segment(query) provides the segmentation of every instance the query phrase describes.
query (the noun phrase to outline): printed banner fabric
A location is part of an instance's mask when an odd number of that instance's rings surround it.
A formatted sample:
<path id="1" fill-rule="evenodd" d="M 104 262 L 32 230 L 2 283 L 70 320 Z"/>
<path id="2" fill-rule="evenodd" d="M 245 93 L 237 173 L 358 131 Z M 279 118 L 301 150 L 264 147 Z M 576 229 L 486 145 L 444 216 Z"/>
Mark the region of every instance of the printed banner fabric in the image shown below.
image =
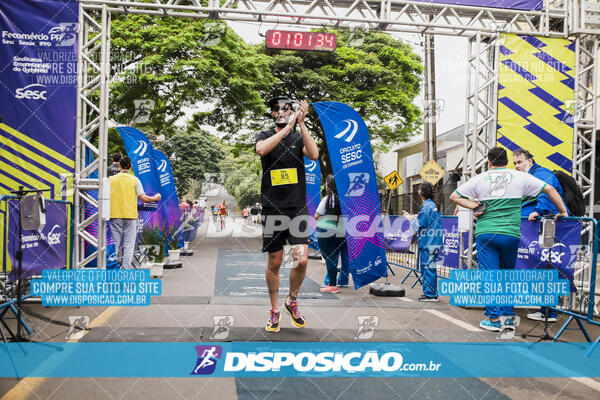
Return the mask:
<path id="1" fill-rule="evenodd" d="M 69 267 L 71 246 L 70 239 L 70 204 L 46 202 L 46 224 L 41 231 L 22 230 L 22 248 L 23 252 L 22 267 L 22 277 L 25 278 L 41 274 L 42 269 L 52 269 Z M 12 268 L 9 275 L 10 281 L 18 279 L 15 255 L 18 245 L 19 219 L 19 205 L 17 200 L 8 200 L 8 233 L 7 252 L 12 264 Z"/>
<path id="2" fill-rule="evenodd" d="M 131 160 L 134 173 L 140 180 L 147 195 L 151 196 L 157 193 L 162 193 L 159 176 L 154 163 L 154 149 L 144 133 L 132 127 L 118 127 L 117 129 L 123 141 L 128 155 Z M 156 211 L 140 211 L 139 215 L 143 222 L 144 227 L 158 228 L 162 229 L 165 218 L 164 203 L 161 198 Z"/>
<path id="3" fill-rule="evenodd" d="M 500 42 L 498 96 L 498 112 L 497 143 L 509 150 L 509 161 L 512 166 L 512 151 L 522 148 L 531 152 L 538 164 L 551 170 L 561 170 L 569 174 L 572 172 L 575 102 L 575 42 L 566 39 L 502 34 Z"/>
<path id="4" fill-rule="evenodd" d="M 310 246 L 318 251 L 318 244 L 316 236 L 316 223 L 314 216 L 320 202 L 321 196 L 321 172 L 318 160 L 311 160 L 304 156 L 304 160 L 306 183 L 306 200 L 308 213 L 310 217 L 309 224 L 310 236 L 312 240 Z"/>
<path id="5" fill-rule="evenodd" d="M 434 3 L 458 5 L 469 6 L 492 8 L 514 9 L 523 10 L 541 10 L 543 7 L 543 0 L 415 0 L 417 1 L 427 3 Z"/>
<path id="6" fill-rule="evenodd" d="M 387 264 L 381 217 L 381 207 L 368 130 L 361 116 L 353 109 L 345 104 L 337 102 L 320 102 L 312 104 L 318 114 L 324 133 L 340 202 L 341 210 L 345 218 L 346 236 L 348 247 L 350 266 L 354 284 L 357 289 L 387 275 Z"/>
<path id="7" fill-rule="evenodd" d="M 573 279 L 574 265 L 577 259 L 577 255 L 581 247 L 581 236 L 582 222 L 571 220 L 558 221 L 556 225 L 555 243 L 552 249 L 543 249 L 539 247 L 539 223 L 522 219 L 521 224 L 521 235 L 517 258 L 515 265 L 515 269 L 535 269 L 554 268 L 558 270 L 560 279 L 568 279 L 571 283 L 571 290 L 576 291 L 572 283 Z M 444 244 L 438 260 L 438 264 L 454 268 L 459 266 L 459 242 L 458 221 L 457 217 L 442 217 L 444 233 Z M 463 233 L 466 247 L 468 233 Z"/>
<path id="8" fill-rule="evenodd" d="M 166 212 L 167 221 L 170 233 L 174 229 L 178 229 L 179 240 L 183 247 L 183 236 L 180 228 L 181 226 L 181 213 L 179 207 L 179 203 L 170 162 L 166 155 L 158 150 L 154 149 L 153 152 L 153 160 L 159 179 L 161 190 L 161 202 Z"/>

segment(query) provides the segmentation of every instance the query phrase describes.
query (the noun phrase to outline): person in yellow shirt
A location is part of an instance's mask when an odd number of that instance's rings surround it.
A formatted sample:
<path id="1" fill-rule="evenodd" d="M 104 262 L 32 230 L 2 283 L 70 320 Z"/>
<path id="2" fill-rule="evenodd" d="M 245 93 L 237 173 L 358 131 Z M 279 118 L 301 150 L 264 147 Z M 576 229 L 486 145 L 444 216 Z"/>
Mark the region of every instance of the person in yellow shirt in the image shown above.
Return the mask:
<path id="1" fill-rule="evenodd" d="M 143 187 L 139 179 L 130 173 L 131 165 L 131 160 L 126 155 L 119 161 L 120 173 L 110 177 L 110 219 L 112 235 L 117 253 L 123 246 L 123 258 L 121 267 L 125 269 L 131 268 L 131 264 L 135 246 L 137 231 L 138 212 L 137 207 L 137 198 L 146 203 L 155 202 L 161 200 L 161 195 L 147 196 L 144 192 Z"/>

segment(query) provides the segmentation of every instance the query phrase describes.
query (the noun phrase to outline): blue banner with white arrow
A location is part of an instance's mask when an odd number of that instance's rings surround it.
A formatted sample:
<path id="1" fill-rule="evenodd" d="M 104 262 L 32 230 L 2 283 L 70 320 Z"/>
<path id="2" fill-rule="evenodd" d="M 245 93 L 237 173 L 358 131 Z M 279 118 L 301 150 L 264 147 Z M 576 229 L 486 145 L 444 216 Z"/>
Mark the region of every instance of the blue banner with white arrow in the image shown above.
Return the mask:
<path id="1" fill-rule="evenodd" d="M 318 115 L 322 125 L 325 137 L 345 224 L 350 266 L 354 284 L 357 289 L 387 275 L 387 266 L 384 242 L 380 202 L 368 129 L 361 116 L 352 108 L 345 104 L 337 102 L 319 102 L 312 104 Z"/>

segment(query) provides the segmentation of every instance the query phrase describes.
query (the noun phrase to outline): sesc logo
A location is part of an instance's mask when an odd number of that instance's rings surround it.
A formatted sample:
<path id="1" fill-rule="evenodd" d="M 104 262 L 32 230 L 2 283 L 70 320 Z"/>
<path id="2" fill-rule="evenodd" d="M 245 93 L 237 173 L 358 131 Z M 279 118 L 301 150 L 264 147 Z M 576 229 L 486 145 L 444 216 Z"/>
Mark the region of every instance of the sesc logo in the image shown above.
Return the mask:
<path id="1" fill-rule="evenodd" d="M 163 159 L 160 163 L 158 167 L 156 168 L 160 171 L 164 173 L 166 171 L 167 165 L 167 161 Z"/>
<path id="2" fill-rule="evenodd" d="M 540 261 L 545 262 L 549 262 L 555 265 L 564 265 L 568 264 L 571 258 L 571 253 L 567 246 L 561 243 L 557 243 L 550 249 L 545 248 L 540 250 Z"/>
<path id="3" fill-rule="evenodd" d="M 311 161 L 307 166 L 306 164 L 304 165 L 306 169 L 310 172 L 313 172 L 315 169 L 317 165 L 315 160 L 311 160 Z"/>
<path id="4" fill-rule="evenodd" d="M 147 142 L 146 142 L 142 140 L 138 140 L 138 147 L 132 152 L 135 154 L 139 155 L 140 157 L 144 156 L 144 155 L 147 150 L 147 146 L 148 146 Z"/>
<path id="5" fill-rule="evenodd" d="M 344 140 L 349 143 L 355 136 L 358 130 L 358 125 L 357 121 L 349 119 L 347 119 L 343 121 L 347 123 L 347 124 L 346 128 L 334 136 L 337 139 L 341 139 L 345 136 L 348 135 L 347 136 Z"/>
<path id="6" fill-rule="evenodd" d="M 37 100 L 47 100 L 46 96 L 47 90 L 41 90 L 41 88 L 47 89 L 44 85 L 40 84 L 31 84 L 22 88 L 16 89 L 15 97 L 18 99 Z"/>
<path id="7" fill-rule="evenodd" d="M 62 243 L 60 238 L 61 232 L 56 232 L 55 233 L 56 229 L 60 229 L 60 225 L 56 224 L 52 228 L 50 232 L 49 232 L 47 236 L 47 240 L 50 245 L 54 245 Z"/>
<path id="8" fill-rule="evenodd" d="M 196 366 L 190 375 L 208 375 L 214 373 L 217 363 L 217 359 L 220 359 L 222 356 L 222 350 L 221 346 L 214 346 L 198 345 L 200 346 L 195 346 L 198 358 L 197 361 Z"/>
<path id="9" fill-rule="evenodd" d="M 571 260 L 572 254 L 570 249 L 565 245 L 561 243 L 556 243 L 551 249 L 545 248 L 540 248 L 538 241 L 534 241 L 530 243 L 528 248 L 529 254 L 538 256 L 540 264 L 543 263 L 550 263 L 556 266 L 560 265 L 565 266 L 569 264 Z"/>

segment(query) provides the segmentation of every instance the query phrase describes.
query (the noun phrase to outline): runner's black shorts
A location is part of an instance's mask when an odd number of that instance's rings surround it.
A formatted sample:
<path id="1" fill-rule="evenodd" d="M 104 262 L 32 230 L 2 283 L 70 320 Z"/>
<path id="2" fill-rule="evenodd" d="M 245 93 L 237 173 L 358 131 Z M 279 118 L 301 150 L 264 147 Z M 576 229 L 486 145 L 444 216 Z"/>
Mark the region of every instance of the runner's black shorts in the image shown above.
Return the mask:
<path id="1" fill-rule="evenodd" d="M 291 245 L 308 244 L 309 234 L 310 236 L 308 223 L 309 219 L 308 211 L 306 207 L 301 207 L 297 208 L 285 208 L 279 209 L 267 208 L 263 208 L 262 213 L 263 237 L 263 246 L 262 251 L 272 253 L 283 249 L 286 242 Z"/>

